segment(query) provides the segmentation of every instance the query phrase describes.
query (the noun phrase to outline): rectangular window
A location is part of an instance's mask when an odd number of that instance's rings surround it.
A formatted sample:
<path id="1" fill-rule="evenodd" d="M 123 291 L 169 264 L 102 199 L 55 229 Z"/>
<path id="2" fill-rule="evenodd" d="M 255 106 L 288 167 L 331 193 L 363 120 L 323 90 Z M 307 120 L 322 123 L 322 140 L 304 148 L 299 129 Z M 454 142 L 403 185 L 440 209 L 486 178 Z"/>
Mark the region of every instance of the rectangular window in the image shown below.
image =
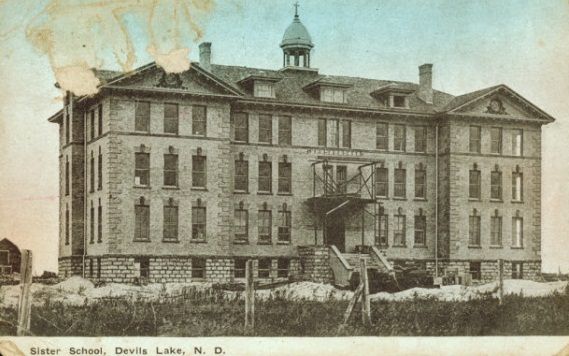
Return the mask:
<path id="1" fill-rule="evenodd" d="M 375 192 L 376 196 L 381 197 L 388 197 L 389 186 L 388 177 L 388 169 L 383 167 L 379 167 L 381 168 L 376 168 L 375 187 Z"/>
<path id="2" fill-rule="evenodd" d="M 103 153 L 99 152 L 98 157 L 98 165 L 97 169 L 98 181 L 97 188 L 98 190 L 102 190 L 102 186 L 103 184 L 102 180 L 103 172 L 102 173 L 103 165 L 103 159 L 102 154 Z"/>
<path id="3" fill-rule="evenodd" d="M 492 127 L 491 130 L 491 148 L 490 152 L 493 154 L 501 154 L 502 152 L 502 129 L 497 127 Z"/>
<path id="4" fill-rule="evenodd" d="M 418 246 L 422 246 L 426 245 L 426 216 L 421 215 L 417 215 L 416 214 L 414 224 L 415 222 L 414 229 L 414 245 Z"/>
<path id="5" fill-rule="evenodd" d="M 278 191 L 280 193 L 291 193 L 291 180 L 292 176 L 291 163 L 287 162 L 279 162 L 279 168 Z"/>
<path id="6" fill-rule="evenodd" d="M 10 264 L 9 261 L 9 251 L 5 250 L 1 250 L 3 251 L 0 251 L 0 266 L 6 266 Z"/>
<path id="7" fill-rule="evenodd" d="M 235 113 L 232 118 L 233 118 L 233 122 L 234 140 L 240 142 L 248 142 L 249 133 L 248 120 L 248 115 L 245 113 Z"/>
<path id="8" fill-rule="evenodd" d="M 177 176 L 178 174 L 178 154 L 164 154 L 164 186 L 177 186 L 178 182 Z"/>
<path id="9" fill-rule="evenodd" d="M 337 165 L 336 168 L 336 177 L 337 193 L 340 194 L 346 194 L 347 190 L 347 166 L 341 165 Z"/>
<path id="10" fill-rule="evenodd" d="M 192 107 L 192 135 L 206 136 L 207 132 L 207 115 L 206 106 L 196 105 Z"/>
<path id="11" fill-rule="evenodd" d="M 258 244 L 271 244 L 272 226 L 272 212 L 269 210 L 258 210 Z"/>
<path id="12" fill-rule="evenodd" d="M 407 216 L 398 214 L 394 216 L 395 221 L 394 222 L 394 246 L 405 246 L 406 244 L 406 217 Z"/>
<path id="13" fill-rule="evenodd" d="M 281 210 L 279 213 L 278 239 L 279 242 L 290 242 L 291 240 L 291 211 Z"/>
<path id="14" fill-rule="evenodd" d="M 65 177 L 64 181 L 65 187 L 65 195 L 68 196 L 70 191 L 70 165 L 68 157 L 66 157 L 65 168 Z"/>
<path id="15" fill-rule="evenodd" d="M 91 152 L 90 165 L 90 192 L 94 192 L 95 190 L 95 160 L 93 156 L 93 152 Z"/>
<path id="16" fill-rule="evenodd" d="M 98 136 L 101 136 L 103 131 L 103 109 L 102 104 L 99 104 L 98 109 Z"/>
<path id="17" fill-rule="evenodd" d="M 98 206 L 97 213 L 97 242 L 100 243 L 102 242 L 102 227 L 103 229 L 102 223 L 103 219 L 102 218 L 102 207 L 100 201 Z"/>
<path id="18" fill-rule="evenodd" d="M 273 85 L 272 83 L 263 82 L 255 81 L 254 88 L 254 97 L 274 98 L 274 94 Z"/>
<path id="19" fill-rule="evenodd" d="M 89 131 L 90 133 L 90 138 L 91 140 L 94 139 L 95 135 L 95 110 L 93 109 L 89 111 L 90 123 Z"/>
<path id="20" fill-rule="evenodd" d="M 512 200 L 515 201 L 521 202 L 523 199 L 523 174 L 519 172 L 513 172 L 512 175 Z"/>
<path id="21" fill-rule="evenodd" d="M 259 161 L 258 192 L 269 193 L 272 191 L 272 166 L 271 162 L 262 161 L 260 163 Z"/>
<path id="22" fill-rule="evenodd" d="M 134 241 L 150 241 L 150 206 L 141 204 L 139 205 L 135 205 L 135 232 Z"/>
<path id="23" fill-rule="evenodd" d="M 201 279 L 205 278 L 206 260 L 205 258 L 192 258 L 191 277 L 197 279 Z"/>
<path id="24" fill-rule="evenodd" d="M 512 155 L 515 156 L 522 156 L 523 154 L 523 130 L 519 129 L 516 129 L 512 130 Z"/>
<path id="25" fill-rule="evenodd" d="M 338 103 L 344 103 L 345 101 L 345 89 L 341 88 L 331 87 L 321 87 L 321 101 L 325 102 Z"/>
<path id="26" fill-rule="evenodd" d="M 416 127 L 415 127 L 414 131 L 415 137 L 415 152 L 426 152 L 427 136 L 427 131 L 426 127 L 420 126 Z"/>
<path id="27" fill-rule="evenodd" d="M 65 124 L 65 143 L 69 143 L 70 139 L 70 126 L 71 116 L 70 118 L 68 107 L 66 107 L 64 118 Z"/>
<path id="28" fill-rule="evenodd" d="M 326 146 L 327 130 L 326 123 L 326 119 L 318 119 L 318 146 Z"/>
<path id="29" fill-rule="evenodd" d="M 381 150 L 388 150 L 388 124 L 386 123 L 377 123 L 376 126 L 376 149 Z"/>
<path id="30" fill-rule="evenodd" d="M 416 169 L 415 172 L 415 198 L 421 199 L 425 199 L 426 197 L 426 171 L 423 169 Z"/>
<path id="31" fill-rule="evenodd" d="M 394 171 L 394 197 L 399 198 L 406 198 L 406 169 L 396 168 Z"/>
<path id="32" fill-rule="evenodd" d="M 148 132 L 150 131 L 150 102 L 140 101 L 135 101 L 135 131 L 139 131 Z"/>
<path id="33" fill-rule="evenodd" d="M 469 246 L 480 246 L 480 227 L 481 221 L 480 216 L 475 216 L 473 215 L 469 217 Z"/>
<path id="34" fill-rule="evenodd" d="M 481 151 L 481 127 L 479 126 L 470 126 L 469 133 L 469 152 L 474 153 L 480 153 Z"/>
<path id="35" fill-rule="evenodd" d="M 491 241 L 490 241 L 492 246 L 502 246 L 502 217 L 498 216 L 492 216 L 491 219 Z"/>
<path id="36" fill-rule="evenodd" d="M 195 240 L 206 241 L 206 221 L 207 217 L 206 212 L 206 207 L 197 206 L 192 208 L 192 239 Z"/>
<path id="37" fill-rule="evenodd" d="M 342 120 L 342 147 L 349 148 L 351 147 L 351 121 L 347 120 Z"/>
<path id="38" fill-rule="evenodd" d="M 377 216 L 377 225 L 378 225 L 376 230 L 377 234 L 376 239 L 376 245 L 382 246 L 383 247 L 387 247 L 388 245 L 388 215 L 383 215 Z"/>
<path id="39" fill-rule="evenodd" d="M 138 265 L 139 275 L 141 278 L 149 278 L 150 272 L 150 261 L 149 257 L 139 257 L 135 259 L 135 264 L 137 264 Z"/>
<path id="40" fill-rule="evenodd" d="M 244 209 L 236 209 L 234 212 L 234 228 L 235 242 L 248 242 L 248 211 Z"/>
<path id="41" fill-rule="evenodd" d="M 512 220 L 512 247 L 516 247 L 521 248 L 523 247 L 523 218 L 519 217 L 513 217 Z"/>
<path id="42" fill-rule="evenodd" d="M 192 158 L 192 187 L 197 188 L 206 188 L 206 183 L 207 181 L 206 176 L 207 168 L 207 164 L 206 156 L 201 156 L 193 155 Z"/>
<path id="43" fill-rule="evenodd" d="M 470 170 L 469 173 L 469 198 L 472 199 L 481 199 L 481 190 L 480 171 L 478 170 Z"/>
<path id="44" fill-rule="evenodd" d="M 407 107 L 406 97 L 405 96 L 395 95 L 397 96 L 393 96 L 393 107 L 399 108 L 403 108 Z"/>
<path id="45" fill-rule="evenodd" d="M 336 119 L 329 119 L 328 118 L 326 128 L 327 126 L 327 139 L 326 146 L 329 147 L 339 147 L 339 121 Z"/>
<path id="46" fill-rule="evenodd" d="M 406 148 L 406 129 L 404 125 L 393 125 L 394 131 L 394 145 L 393 150 L 395 151 L 399 151 L 404 152 Z"/>
<path id="47" fill-rule="evenodd" d="M 135 153 L 135 185 L 144 186 L 148 186 L 150 183 L 150 153 Z"/>
<path id="48" fill-rule="evenodd" d="M 289 274 L 290 262 L 290 260 L 286 258 L 279 258 L 277 262 L 277 277 L 280 278 L 288 278 Z"/>
<path id="49" fill-rule="evenodd" d="M 244 258 L 235 258 L 234 261 L 234 278 L 245 278 L 246 276 L 246 264 L 247 260 Z"/>
<path id="50" fill-rule="evenodd" d="M 234 191 L 247 192 L 248 190 L 248 161 L 244 160 L 236 160 L 235 163 Z"/>
<path id="51" fill-rule="evenodd" d="M 259 139 L 258 139 L 260 143 L 264 143 L 271 144 L 272 142 L 272 117 L 269 115 L 265 115 L 261 114 L 260 116 L 259 114 Z M 280 141 L 280 137 L 279 135 L 279 139 Z"/>
<path id="52" fill-rule="evenodd" d="M 523 262 L 512 262 L 512 279 L 523 279 Z"/>
<path id="53" fill-rule="evenodd" d="M 101 258 L 99 257 L 96 258 L 97 262 L 97 278 L 101 278 Z"/>
<path id="54" fill-rule="evenodd" d="M 481 280 L 481 262 L 470 262 L 469 265 L 469 271 L 473 280 Z"/>
<path id="55" fill-rule="evenodd" d="M 493 200 L 502 200 L 502 173 L 498 171 L 495 171 L 491 172 L 491 191 L 490 198 Z"/>
<path id="56" fill-rule="evenodd" d="M 91 206 L 90 209 L 89 229 L 90 243 L 94 243 L 95 239 L 95 210 L 93 206 Z"/>
<path id="57" fill-rule="evenodd" d="M 163 229 L 163 239 L 166 241 L 178 241 L 178 206 L 171 206 L 165 205 L 163 209 L 164 216 Z"/>
<path id="58" fill-rule="evenodd" d="M 258 278 L 270 278 L 271 264 L 271 259 L 269 258 L 262 258 L 258 260 Z"/>
<path id="59" fill-rule="evenodd" d="M 70 213 L 68 207 L 66 207 L 65 214 L 65 245 L 69 245 L 70 239 Z"/>
<path id="60" fill-rule="evenodd" d="M 291 145 L 292 143 L 292 118 L 287 116 L 281 116 L 283 117 L 279 117 L 278 126 L 279 133 L 278 134 L 279 145 Z"/>
<path id="61" fill-rule="evenodd" d="M 179 120 L 179 109 L 178 104 L 168 103 L 164 103 L 164 133 L 178 134 Z"/>

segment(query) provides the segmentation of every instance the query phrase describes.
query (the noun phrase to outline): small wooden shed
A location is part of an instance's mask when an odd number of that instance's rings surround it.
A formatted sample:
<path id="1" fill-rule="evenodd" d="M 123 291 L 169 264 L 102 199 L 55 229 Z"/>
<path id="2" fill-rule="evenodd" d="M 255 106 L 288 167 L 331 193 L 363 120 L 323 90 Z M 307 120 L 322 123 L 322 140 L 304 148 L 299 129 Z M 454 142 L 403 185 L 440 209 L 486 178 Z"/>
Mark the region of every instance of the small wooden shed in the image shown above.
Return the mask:
<path id="1" fill-rule="evenodd" d="M 21 253 L 18 247 L 12 242 L 6 238 L 0 240 L 0 275 L 7 275 L 20 272 Z"/>

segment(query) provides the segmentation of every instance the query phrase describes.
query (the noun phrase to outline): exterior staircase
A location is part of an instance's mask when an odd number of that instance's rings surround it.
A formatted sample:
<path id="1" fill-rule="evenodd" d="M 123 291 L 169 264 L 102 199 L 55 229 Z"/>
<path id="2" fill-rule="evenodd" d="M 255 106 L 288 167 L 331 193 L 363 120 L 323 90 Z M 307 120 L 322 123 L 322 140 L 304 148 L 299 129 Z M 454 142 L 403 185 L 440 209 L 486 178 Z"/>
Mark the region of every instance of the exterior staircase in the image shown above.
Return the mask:
<path id="1" fill-rule="evenodd" d="M 333 244 L 330 248 L 330 266 L 334 273 L 334 283 L 339 286 L 349 286 L 353 273 L 359 273 L 360 268 L 361 258 L 366 258 L 367 270 L 375 270 L 388 273 L 394 276 L 394 270 L 392 265 L 386 258 L 385 253 L 374 247 L 369 247 L 369 253 L 341 253 Z"/>

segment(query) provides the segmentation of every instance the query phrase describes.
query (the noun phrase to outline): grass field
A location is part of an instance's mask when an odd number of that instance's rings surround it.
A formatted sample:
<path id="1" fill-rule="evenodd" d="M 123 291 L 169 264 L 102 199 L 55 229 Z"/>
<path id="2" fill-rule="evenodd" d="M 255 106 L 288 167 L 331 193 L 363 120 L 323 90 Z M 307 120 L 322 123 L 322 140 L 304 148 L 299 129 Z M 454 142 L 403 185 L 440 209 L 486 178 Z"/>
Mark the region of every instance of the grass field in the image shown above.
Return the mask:
<path id="1" fill-rule="evenodd" d="M 218 291 L 196 292 L 180 298 L 163 302 L 131 301 L 123 299 L 103 300 L 83 306 L 73 306 L 47 300 L 43 305 L 34 306 L 32 310 L 31 331 L 36 336 L 233 336 L 245 335 L 266 336 L 323 336 L 346 335 L 408 336 L 503 335 L 569 335 L 569 291 L 545 297 L 525 297 L 517 295 L 506 296 L 502 306 L 498 305 L 498 301 L 490 297 L 470 301 L 452 302 L 423 299 L 393 302 L 377 301 L 371 303 L 373 326 L 365 328 L 361 325 L 360 308 L 356 308 L 348 326 L 339 335 L 337 331 L 348 302 L 331 300 L 325 302 L 313 301 L 293 301 L 278 297 L 256 302 L 256 329 L 247 333 L 243 330 L 244 302 L 237 298 L 229 299 Z M 0 312 L 0 335 L 15 335 L 16 312 L 15 308 L 2 308 Z"/>

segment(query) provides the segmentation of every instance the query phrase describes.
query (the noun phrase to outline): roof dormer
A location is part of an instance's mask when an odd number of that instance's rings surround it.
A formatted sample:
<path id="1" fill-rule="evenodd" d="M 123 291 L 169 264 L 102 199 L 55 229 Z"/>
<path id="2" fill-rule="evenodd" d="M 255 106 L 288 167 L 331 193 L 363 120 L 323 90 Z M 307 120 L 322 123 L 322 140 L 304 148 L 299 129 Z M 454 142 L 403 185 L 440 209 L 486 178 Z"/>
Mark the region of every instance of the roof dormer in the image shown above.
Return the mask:
<path id="1" fill-rule="evenodd" d="M 314 95 L 319 97 L 321 102 L 336 103 L 347 103 L 347 89 L 352 87 L 352 84 L 340 83 L 322 79 L 320 79 L 305 86 L 303 89 L 308 92 Z"/>
<path id="2" fill-rule="evenodd" d="M 381 101 L 383 105 L 390 108 L 407 109 L 409 108 L 409 97 L 415 90 L 405 86 L 401 84 L 391 83 L 374 90 L 369 94 Z"/>
<path id="3" fill-rule="evenodd" d="M 281 77 L 260 75 L 251 75 L 238 82 L 239 86 L 240 85 L 251 93 L 256 97 L 265 98 L 275 98 L 274 84 L 282 79 Z"/>

